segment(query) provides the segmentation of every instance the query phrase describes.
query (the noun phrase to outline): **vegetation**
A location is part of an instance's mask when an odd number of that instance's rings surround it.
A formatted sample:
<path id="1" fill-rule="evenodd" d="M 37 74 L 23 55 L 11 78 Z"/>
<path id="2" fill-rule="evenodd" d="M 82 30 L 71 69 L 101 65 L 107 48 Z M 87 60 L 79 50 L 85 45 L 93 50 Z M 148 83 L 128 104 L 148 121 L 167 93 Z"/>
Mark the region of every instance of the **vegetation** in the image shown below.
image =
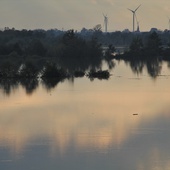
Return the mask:
<path id="1" fill-rule="evenodd" d="M 21 66 L 18 72 L 18 76 L 21 78 L 37 78 L 39 71 L 38 73 L 38 68 L 36 68 L 36 67 L 33 63 L 29 62 L 24 63 L 26 64 L 21 65 Z"/>
<path id="2" fill-rule="evenodd" d="M 169 49 L 168 45 L 163 45 L 162 41 L 158 33 L 154 32 L 150 33 L 144 43 L 143 40 L 138 36 L 135 37 L 132 41 L 129 47 L 129 50 L 124 53 L 125 54 L 118 55 L 115 57 L 116 59 L 133 60 L 146 60 L 151 62 L 151 61 L 155 60 L 159 60 L 161 61 L 167 59 L 165 60 L 170 60 L 170 47 Z"/>
<path id="3" fill-rule="evenodd" d="M 114 58 L 119 60 L 123 59 L 131 68 L 135 74 L 141 74 L 145 67 L 152 78 L 156 78 L 160 73 L 163 60 L 170 61 L 170 32 L 168 31 L 161 32 L 133 33 L 124 31 L 124 32 L 117 31 L 112 33 L 102 33 L 101 29 L 101 25 L 97 25 L 92 29 L 88 30 L 84 28 L 79 33 L 72 30 L 65 31 L 55 30 L 23 30 L 7 29 L 3 31 L 0 31 L 0 89 L 4 91 L 4 93 L 8 95 L 20 85 L 24 88 L 27 94 L 31 95 L 38 86 L 40 81 L 48 91 L 59 83 L 66 79 L 69 81 L 74 81 L 74 78 L 79 77 L 87 76 L 90 80 L 94 80 L 95 78 L 102 79 L 107 79 L 111 76 L 108 70 L 101 71 L 102 60 L 105 60 L 108 65 L 108 69 L 112 69 L 115 65 L 112 59 Z M 129 50 L 123 54 L 119 54 L 115 55 L 116 50 L 115 46 L 129 46 Z M 105 47 L 105 52 L 104 52 L 103 47 Z"/>
<path id="4" fill-rule="evenodd" d="M 41 69 L 43 73 L 43 77 L 54 77 L 54 74 L 58 74 L 57 70 L 61 72 L 62 71 L 55 68 L 54 65 L 57 65 L 64 70 L 72 74 L 77 70 L 84 71 L 90 68 L 99 68 L 103 59 L 102 46 L 97 40 L 95 36 L 93 36 L 88 41 L 82 38 L 73 30 L 69 30 L 66 32 L 62 32 L 58 35 L 54 30 L 48 31 L 38 30 L 32 31 L 24 30 L 20 31 L 13 29 L 12 30 L 8 29 L 9 30 L 0 31 L 0 77 L 7 78 L 11 77 L 19 78 L 23 78 L 37 77 Z M 53 65 L 48 65 L 45 63 L 53 63 Z M 98 27 L 97 27 L 95 32 L 99 32 Z M 55 76 L 59 77 L 58 75 Z"/>
<path id="5" fill-rule="evenodd" d="M 84 77 L 85 76 L 85 72 L 81 71 L 75 71 L 74 73 L 74 77 Z"/>
<path id="6" fill-rule="evenodd" d="M 8 29 L 0 32 L 0 88 L 2 88 L 8 93 L 19 84 L 25 87 L 27 93 L 31 94 L 38 85 L 39 81 L 37 80 L 40 78 L 47 89 L 54 88 L 57 84 L 65 79 L 71 80 L 75 77 L 82 77 L 86 75 L 92 80 L 95 78 L 104 79 L 108 79 L 110 75 L 108 70 L 102 71 L 101 69 L 102 61 L 105 60 L 108 65 L 108 69 L 112 69 L 115 65 L 112 59 L 123 60 L 129 65 L 134 72 L 138 74 L 142 73 L 143 68 L 146 67 L 151 77 L 155 78 L 160 73 L 161 67 L 161 62 L 165 60 L 170 61 L 170 31 L 160 32 L 150 32 L 138 34 L 136 33 L 124 32 L 102 33 L 101 29 L 101 25 L 97 25 L 91 30 L 86 30 L 85 28 L 79 33 L 73 30 L 69 30 L 65 32 L 57 30 L 46 30 L 48 31 L 40 30 L 22 30 Z M 115 55 L 116 51 L 116 46 L 129 46 L 129 50 L 124 53 Z"/>
<path id="7" fill-rule="evenodd" d="M 53 63 L 47 63 L 43 69 L 41 75 L 42 73 L 41 77 L 44 78 L 56 78 L 60 79 L 60 78 L 62 79 L 68 77 L 68 75 L 66 71 L 61 68 L 59 68 Z"/>
<path id="8" fill-rule="evenodd" d="M 110 76 L 110 74 L 108 70 L 103 70 L 105 71 L 99 70 L 100 71 L 90 70 L 88 74 L 87 75 L 92 81 L 94 78 L 103 79 L 108 79 Z"/>

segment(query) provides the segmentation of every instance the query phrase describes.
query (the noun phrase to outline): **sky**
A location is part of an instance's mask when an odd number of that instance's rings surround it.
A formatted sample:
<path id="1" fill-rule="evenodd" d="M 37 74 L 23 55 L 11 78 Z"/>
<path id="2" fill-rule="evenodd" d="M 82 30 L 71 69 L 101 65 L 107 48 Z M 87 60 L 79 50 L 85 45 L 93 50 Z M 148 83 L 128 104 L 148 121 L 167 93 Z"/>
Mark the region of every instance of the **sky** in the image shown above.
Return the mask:
<path id="1" fill-rule="evenodd" d="M 132 12 L 129 11 L 128 8 L 135 10 L 141 3 L 141 7 L 137 10 L 136 14 L 138 19 L 141 31 L 148 31 L 152 28 L 157 28 L 161 30 L 169 29 L 168 17 L 170 17 L 170 0 L 0 0 L 0 28 L 2 29 L 6 27 L 18 29 L 52 29 L 67 30 L 72 29 L 80 31 L 83 28 L 91 29 L 91 28 L 100 23 L 104 32 L 104 19 L 103 14 L 108 15 L 108 31 L 123 31 L 124 29 L 128 29 L 132 32 Z"/>

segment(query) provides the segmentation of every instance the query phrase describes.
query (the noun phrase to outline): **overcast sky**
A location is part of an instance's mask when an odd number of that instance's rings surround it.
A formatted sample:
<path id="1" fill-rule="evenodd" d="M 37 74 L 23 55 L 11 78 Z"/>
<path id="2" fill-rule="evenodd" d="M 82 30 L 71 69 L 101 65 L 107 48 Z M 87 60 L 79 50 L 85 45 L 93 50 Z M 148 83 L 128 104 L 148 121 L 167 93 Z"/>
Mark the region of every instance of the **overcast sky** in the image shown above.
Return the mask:
<path id="1" fill-rule="evenodd" d="M 45 29 L 49 29 L 54 28 L 67 30 L 70 29 L 80 30 L 84 27 L 88 29 L 93 28 L 95 25 L 100 24 L 104 27 L 104 22 L 103 13 L 107 14 L 109 21 L 108 30 L 112 31 L 128 29 L 132 31 L 132 12 L 126 9 L 129 8 L 135 10 L 141 3 L 141 7 L 137 10 L 136 14 L 139 22 L 141 31 L 149 31 L 153 27 L 164 30 L 169 28 L 168 21 L 168 17 L 170 17 L 170 0 L 0 0 L 0 28 L 8 27 L 12 28 L 13 27 L 17 29 L 36 29 L 40 28 Z"/>

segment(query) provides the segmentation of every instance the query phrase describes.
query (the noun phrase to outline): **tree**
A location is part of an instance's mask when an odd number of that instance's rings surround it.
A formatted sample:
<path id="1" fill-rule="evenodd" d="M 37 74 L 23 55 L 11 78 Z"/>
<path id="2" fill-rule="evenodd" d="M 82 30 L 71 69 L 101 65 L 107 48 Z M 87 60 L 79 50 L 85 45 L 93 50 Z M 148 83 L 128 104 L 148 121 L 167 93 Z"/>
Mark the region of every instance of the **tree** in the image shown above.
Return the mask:
<path id="1" fill-rule="evenodd" d="M 152 32 L 148 38 L 146 49 L 147 47 L 147 51 L 148 50 L 153 53 L 156 54 L 158 54 L 160 52 L 161 40 L 159 37 L 159 35 L 155 32 L 153 32 L 153 34 Z"/>
<path id="2" fill-rule="evenodd" d="M 102 35 L 102 28 L 101 24 L 97 24 L 93 29 L 93 36 L 99 39 Z"/>
<path id="3" fill-rule="evenodd" d="M 28 54 L 32 55 L 45 56 L 45 55 L 47 51 L 47 50 L 44 46 L 42 42 L 39 40 L 33 40 L 30 44 L 27 50 Z"/>
<path id="4" fill-rule="evenodd" d="M 73 30 L 69 30 L 64 34 L 62 39 L 65 45 L 68 45 L 73 43 L 73 40 L 77 39 L 76 38 L 76 36 L 74 30 L 72 29 Z"/>
<path id="5" fill-rule="evenodd" d="M 102 32 L 102 28 L 101 24 L 96 24 L 98 25 L 94 26 L 93 30 L 95 31 L 93 32 Z"/>
<path id="6" fill-rule="evenodd" d="M 28 61 L 24 64 L 23 64 L 21 69 L 19 73 L 19 76 L 22 78 L 36 78 L 38 74 L 38 70 L 35 65 L 31 62 L 28 62 Z"/>
<path id="7" fill-rule="evenodd" d="M 134 52 L 139 52 L 143 47 L 143 43 L 141 38 L 137 37 L 135 37 L 132 41 L 132 42 L 130 46 L 130 50 Z"/>

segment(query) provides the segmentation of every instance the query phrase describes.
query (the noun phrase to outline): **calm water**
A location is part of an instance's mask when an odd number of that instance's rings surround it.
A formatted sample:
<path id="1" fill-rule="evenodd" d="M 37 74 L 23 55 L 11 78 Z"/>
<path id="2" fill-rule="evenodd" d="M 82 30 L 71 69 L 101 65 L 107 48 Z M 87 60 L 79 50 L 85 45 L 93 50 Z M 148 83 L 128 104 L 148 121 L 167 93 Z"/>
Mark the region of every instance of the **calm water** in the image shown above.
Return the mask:
<path id="1" fill-rule="evenodd" d="M 55 86 L 48 86 L 43 83 L 36 84 L 32 91 L 27 84 L 27 91 L 23 84 L 16 84 L 11 87 L 4 89 L 2 85 L 0 87 L 0 169 L 5 170 L 104 170 L 170 170 L 170 73 L 170 69 L 167 63 L 162 63 L 162 67 L 158 72 L 158 76 L 151 77 L 152 71 L 149 75 L 147 69 L 143 69 L 142 73 L 134 73 L 128 64 L 121 63 L 116 62 L 116 65 L 112 71 L 112 75 L 109 80 L 100 80 L 96 79 L 91 82 L 87 77 L 74 79 L 74 81 L 68 80 L 59 83 Z"/>

